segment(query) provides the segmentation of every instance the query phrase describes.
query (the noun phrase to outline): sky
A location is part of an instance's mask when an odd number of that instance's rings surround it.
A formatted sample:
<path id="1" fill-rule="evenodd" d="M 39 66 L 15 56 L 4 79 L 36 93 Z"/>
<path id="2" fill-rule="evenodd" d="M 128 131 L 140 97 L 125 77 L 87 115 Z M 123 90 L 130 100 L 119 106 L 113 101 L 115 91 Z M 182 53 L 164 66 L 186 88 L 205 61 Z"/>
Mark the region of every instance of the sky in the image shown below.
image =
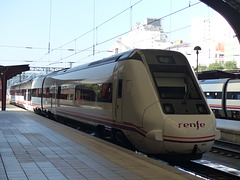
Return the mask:
<path id="1" fill-rule="evenodd" d="M 163 30 L 169 33 L 170 41 L 181 40 L 185 42 L 191 42 L 190 36 L 191 22 L 192 18 L 200 17 L 211 18 L 215 12 L 209 7 L 197 0 L 86 0 L 20 0 L 0 0 L 0 65 L 13 65 L 28 64 L 32 67 L 68 67 L 72 61 L 73 66 L 100 59 L 108 56 L 108 51 L 111 45 L 115 43 L 117 38 L 122 34 L 126 34 L 137 22 L 144 22 L 147 17 L 152 18 L 163 18 Z M 93 52 L 93 46 L 95 47 Z"/>

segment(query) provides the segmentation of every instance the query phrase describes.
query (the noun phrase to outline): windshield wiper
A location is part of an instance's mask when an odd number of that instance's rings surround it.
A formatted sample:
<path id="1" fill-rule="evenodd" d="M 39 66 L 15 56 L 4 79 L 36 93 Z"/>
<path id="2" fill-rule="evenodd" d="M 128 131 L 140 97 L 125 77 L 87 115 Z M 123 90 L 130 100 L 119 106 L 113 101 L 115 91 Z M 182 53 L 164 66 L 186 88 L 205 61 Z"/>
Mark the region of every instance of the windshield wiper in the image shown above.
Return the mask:
<path id="1" fill-rule="evenodd" d="M 184 96 L 183 99 L 182 104 L 186 104 L 189 98 L 191 87 L 192 87 L 190 83 L 187 85 L 187 91 Z"/>

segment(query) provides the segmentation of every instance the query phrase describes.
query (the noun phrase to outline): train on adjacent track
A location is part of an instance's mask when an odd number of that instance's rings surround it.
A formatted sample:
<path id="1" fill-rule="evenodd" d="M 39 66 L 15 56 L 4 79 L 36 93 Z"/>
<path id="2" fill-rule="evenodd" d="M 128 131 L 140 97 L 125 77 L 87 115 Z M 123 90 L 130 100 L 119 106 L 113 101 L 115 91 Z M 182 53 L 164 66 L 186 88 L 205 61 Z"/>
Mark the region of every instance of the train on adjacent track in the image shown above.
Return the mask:
<path id="1" fill-rule="evenodd" d="M 232 119 L 236 120 L 240 120 L 240 79 L 231 79 L 228 78 L 224 79 L 215 79 L 203 80 L 199 80 L 199 82 L 210 106 L 210 107 L 214 113 L 216 118 Z"/>
<path id="2" fill-rule="evenodd" d="M 10 96 L 11 103 L 17 104 L 31 110 L 45 114 L 49 117 L 63 117 L 94 126 L 98 132 L 103 134 L 107 131 L 111 133 L 111 137 L 118 137 L 122 135 L 128 139 L 136 149 L 148 154 L 161 154 L 167 157 L 197 159 L 201 158 L 202 154 L 210 150 L 215 140 L 220 138 L 220 133 L 216 128 L 216 120 L 207 102 L 196 78 L 185 56 L 178 52 L 163 50 L 141 50 L 135 49 L 122 53 L 94 62 L 69 69 L 62 70 L 11 86 L 10 92 Z"/>

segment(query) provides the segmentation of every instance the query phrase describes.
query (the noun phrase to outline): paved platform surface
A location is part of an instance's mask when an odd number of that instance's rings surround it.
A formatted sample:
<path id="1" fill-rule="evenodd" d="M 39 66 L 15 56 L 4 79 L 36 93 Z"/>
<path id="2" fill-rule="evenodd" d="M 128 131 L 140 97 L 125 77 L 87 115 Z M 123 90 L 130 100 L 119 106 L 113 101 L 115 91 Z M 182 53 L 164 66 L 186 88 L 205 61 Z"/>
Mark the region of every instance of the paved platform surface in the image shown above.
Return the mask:
<path id="1" fill-rule="evenodd" d="M 218 128 L 221 132 L 221 139 L 225 141 L 228 141 L 240 144 L 240 121 L 234 120 L 218 119 L 216 119 L 217 125 L 217 130 Z"/>
<path id="2" fill-rule="evenodd" d="M 174 179 L 178 180 L 185 179 L 198 179 L 197 177 L 190 175 L 175 168 L 120 147 L 65 126 L 57 123 L 48 119 L 20 109 L 17 109 L 13 106 L 8 106 L 6 112 L 0 112 L 0 180 L 11 180 L 40 179 L 38 180 L 51 179 L 57 180 L 66 179 L 97 179 L 95 180 L 108 179 L 114 180 L 123 179 L 135 180 L 146 179 Z"/>
<path id="3" fill-rule="evenodd" d="M 240 134 L 240 121 L 234 120 L 218 119 L 216 119 L 217 124 L 217 128 L 222 129 L 228 130 L 233 132 L 234 133 Z"/>

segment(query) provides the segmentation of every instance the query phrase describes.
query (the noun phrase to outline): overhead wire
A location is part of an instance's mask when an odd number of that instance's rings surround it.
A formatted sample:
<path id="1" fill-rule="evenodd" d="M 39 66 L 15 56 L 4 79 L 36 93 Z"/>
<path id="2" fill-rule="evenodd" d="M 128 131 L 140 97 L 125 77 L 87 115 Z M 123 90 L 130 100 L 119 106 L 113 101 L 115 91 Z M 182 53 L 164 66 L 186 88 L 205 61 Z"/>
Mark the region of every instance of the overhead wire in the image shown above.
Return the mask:
<path id="1" fill-rule="evenodd" d="M 77 40 L 93 31 L 94 31 L 105 24 L 114 19 L 128 10 L 140 3 L 143 0 L 140 0 L 136 2 L 136 3 L 125 9 L 108 19 L 97 26 L 93 28 L 85 33 L 74 39 L 58 47 L 51 50 L 51 52 L 62 47 L 67 45 Z M 55 64 L 58 62 L 59 62 L 64 59 L 71 57 L 84 51 L 90 49 L 90 47 L 87 48 L 82 50 L 81 50 L 77 52 L 74 53 L 76 54 L 69 55 L 65 57 L 51 63 L 48 65 Z M 97 46 L 104 43 L 109 41 L 115 38 L 111 38 L 107 40 L 104 40 L 106 41 L 99 43 L 97 43 L 93 46 Z M 123 35 L 131 31 L 128 31 L 122 34 L 121 35 Z M 117 36 L 114 37 L 116 38 L 120 36 L 120 35 Z M 47 53 L 43 56 L 45 56 L 49 53 Z M 92 45 L 91 48 L 93 47 Z"/>
<path id="2" fill-rule="evenodd" d="M 130 2 L 130 6 L 105 21 L 101 23 L 97 26 L 84 33 L 72 40 L 62 45 L 55 48 L 51 49 L 51 43 L 50 45 L 51 38 L 50 40 L 51 34 L 51 28 L 52 4 L 52 0 L 51 0 L 50 5 L 50 13 L 49 32 L 49 41 L 48 48 L 35 47 L 25 46 L 27 47 L 21 46 L 12 46 L 0 45 L 0 47 L 20 48 L 31 49 L 31 50 L 35 49 L 44 50 L 48 49 L 48 52 L 43 55 L 40 59 L 41 62 L 45 62 L 41 60 L 43 60 L 43 58 L 55 50 L 74 51 L 74 54 L 69 55 L 51 63 L 48 65 L 59 63 L 63 60 L 85 51 L 90 51 L 91 47 L 92 49 L 94 47 L 92 46 L 78 50 L 76 48 L 76 42 L 81 38 L 94 31 L 98 32 L 96 31 L 102 26 L 107 23 L 116 18 L 120 15 L 124 13 L 129 10 L 130 10 L 130 23 L 133 23 L 131 22 L 132 14 L 132 8 L 141 2 L 142 0 L 137 1 L 137 2 L 132 5 Z M 201 3 L 202 2 L 197 2 L 191 5 L 189 1 L 189 6 L 182 8 L 176 11 L 170 13 L 160 18 L 156 19 L 148 23 L 152 23 L 160 19 L 163 19 L 169 16 L 171 16 L 187 9 Z M 110 38 L 101 42 L 95 41 L 95 46 L 98 46 L 117 38 L 122 36 L 130 32 L 136 30 L 131 28 L 127 31 Z M 75 43 L 75 49 L 71 49 L 63 48 L 63 47 L 68 45 L 73 42 Z M 186 28 L 191 26 L 185 26 L 185 27 L 174 30 L 170 33 Z M 103 51 L 99 51 L 98 53 L 101 52 Z M 79 60 L 75 61 L 78 62 Z M 98 36 L 94 37 L 97 38 L 97 37 Z M 86 56 L 89 57 L 89 56 L 90 55 Z"/>
<path id="3" fill-rule="evenodd" d="M 0 45 L 0 47 L 5 48 L 14 48 L 27 49 L 32 49 L 30 50 L 34 49 L 41 50 L 45 50 L 49 48 L 36 47 L 26 46 L 14 46 L 4 45 Z"/>
<path id="4" fill-rule="evenodd" d="M 117 14 L 108 19 L 97 26 L 86 32 L 74 39 L 60 46 L 57 46 L 59 47 L 53 49 L 53 50 L 58 49 L 71 43 L 79 39 L 93 31 L 97 28 L 97 29 L 99 28 L 110 21 L 114 19 L 128 10 L 132 7 L 136 6 L 136 5 L 142 1 L 143 0 L 140 0 L 134 4 L 130 7 L 127 8 L 123 10 Z"/>
<path id="5" fill-rule="evenodd" d="M 155 19 L 148 23 L 153 23 L 159 20 L 159 19 L 163 19 L 167 17 L 178 13 L 187 9 L 196 5 L 200 4 L 202 2 L 197 2 L 193 4 L 188 3 L 190 4 L 189 5 L 176 11 L 170 13 L 160 18 Z M 122 36 L 128 33 L 137 29 L 137 28 L 133 29 L 130 29 L 130 30 L 115 36 L 108 39 L 97 44 L 98 45 L 100 45 L 117 38 Z M 192 26 L 190 25 L 188 26 L 186 26 L 172 31 L 169 33 L 171 33 L 187 28 Z M 81 52 L 82 52 L 84 51 L 79 51 L 76 53 L 71 55 L 66 57 L 66 58 L 64 58 L 65 60 L 68 57 L 70 57 Z M 115 16 L 111 18 L 103 23 L 101 25 L 107 22 L 113 18 L 120 14 L 120 13 Z M 130 9 L 130 7 L 129 7 L 121 12 L 125 12 L 125 11 Z M 139 1 L 133 5 L 131 6 L 133 6 L 139 3 L 141 1 Z M 142 26 L 147 26 L 146 24 Z M 89 46 L 88 50 L 90 48 Z M 77 62 L 80 60 L 76 61 Z"/>

